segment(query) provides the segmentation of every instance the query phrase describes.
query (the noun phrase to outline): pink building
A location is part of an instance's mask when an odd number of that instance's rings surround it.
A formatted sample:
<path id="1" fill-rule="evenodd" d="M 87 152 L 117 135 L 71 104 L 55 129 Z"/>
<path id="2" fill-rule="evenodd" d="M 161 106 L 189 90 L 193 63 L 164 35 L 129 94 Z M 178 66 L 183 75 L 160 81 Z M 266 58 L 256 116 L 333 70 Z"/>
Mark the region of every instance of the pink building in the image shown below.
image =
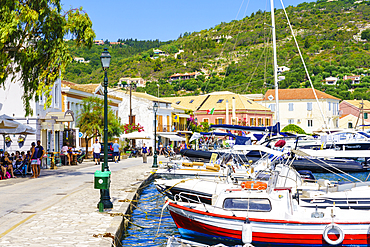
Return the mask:
<path id="1" fill-rule="evenodd" d="M 198 109 L 194 112 L 194 116 L 197 120 L 198 123 L 203 122 L 207 122 L 211 124 L 230 124 L 248 126 L 271 126 L 273 113 L 271 110 L 241 95 L 228 92 L 216 92 L 208 95 Z"/>
<path id="2" fill-rule="evenodd" d="M 369 119 L 370 107 L 370 102 L 367 100 L 343 100 L 339 105 L 339 107 L 341 115 L 346 115 L 353 114 L 351 115 L 358 117 L 359 115 L 361 120 L 362 119 L 361 112 L 361 108 L 363 108 L 363 118 L 366 119 L 364 120 Z"/>

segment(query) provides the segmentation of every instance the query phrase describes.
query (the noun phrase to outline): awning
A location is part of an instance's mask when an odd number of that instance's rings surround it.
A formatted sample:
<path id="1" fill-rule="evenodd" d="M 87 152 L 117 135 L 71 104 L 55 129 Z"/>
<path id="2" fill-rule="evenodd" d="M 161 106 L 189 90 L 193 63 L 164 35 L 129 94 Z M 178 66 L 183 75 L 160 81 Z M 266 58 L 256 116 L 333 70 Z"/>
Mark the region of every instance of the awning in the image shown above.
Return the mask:
<path id="1" fill-rule="evenodd" d="M 180 118 L 190 118 L 190 115 L 186 114 L 175 114 Z"/>
<path id="2" fill-rule="evenodd" d="M 165 134 L 159 134 L 160 137 L 161 135 L 161 137 L 169 139 L 171 141 L 186 141 L 186 138 L 175 135 Z"/>
<path id="3" fill-rule="evenodd" d="M 56 121 L 57 122 L 73 122 L 74 120 L 73 112 L 69 111 L 63 112 L 50 112 L 46 114 L 45 119 L 46 120 L 52 120 L 52 119 Z"/>

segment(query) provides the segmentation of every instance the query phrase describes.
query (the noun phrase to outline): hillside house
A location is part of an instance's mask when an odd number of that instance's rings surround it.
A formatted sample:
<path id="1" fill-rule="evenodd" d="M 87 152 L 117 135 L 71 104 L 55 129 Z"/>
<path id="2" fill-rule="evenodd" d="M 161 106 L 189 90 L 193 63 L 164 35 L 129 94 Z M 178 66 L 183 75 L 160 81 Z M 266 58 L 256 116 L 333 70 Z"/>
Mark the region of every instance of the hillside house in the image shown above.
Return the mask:
<path id="1" fill-rule="evenodd" d="M 339 79 L 340 78 L 334 77 L 328 77 L 326 78 L 325 79 L 325 84 L 330 85 L 336 85 L 336 84 Z"/>
<path id="2" fill-rule="evenodd" d="M 126 78 L 120 78 L 118 83 L 118 87 L 125 87 L 129 85 L 133 84 L 137 87 L 145 87 L 146 85 L 146 81 L 142 78 L 134 78 L 128 77 Z"/>
<path id="3" fill-rule="evenodd" d="M 359 84 L 361 80 L 361 76 L 359 75 L 349 76 L 345 75 L 343 78 L 343 80 L 350 80 L 352 81 L 351 84 Z"/>
<path id="4" fill-rule="evenodd" d="M 102 40 L 94 40 L 94 44 L 99 45 L 104 45 L 104 41 Z"/>
<path id="5" fill-rule="evenodd" d="M 157 49 L 153 49 L 154 56 L 166 56 L 166 53 L 164 51 Z"/>
<path id="6" fill-rule="evenodd" d="M 277 74 L 281 74 L 282 73 L 290 70 L 291 69 L 285 66 L 278 66 L 277 70 Z"/>
<path id="7" fill-rule="evenodd" d="M 85 59 L 81 57 L 74 57 L 74 59 L 73 57 L 74 61 L 81 63 L 90 63 L 89 59 L 88 61 L 85 61 Z"/>
<path id="8" fill-rule="evenodd" d="M 196 72 L 188 73 L 187 72 L 183 74 L 179 73 L 174 74 L 170 76 L 170 81 L 179 80 L 185 80 L 193 78 L 197 78 L 198 75 L 202 75 L 201 74 L 200 72 Z"/>

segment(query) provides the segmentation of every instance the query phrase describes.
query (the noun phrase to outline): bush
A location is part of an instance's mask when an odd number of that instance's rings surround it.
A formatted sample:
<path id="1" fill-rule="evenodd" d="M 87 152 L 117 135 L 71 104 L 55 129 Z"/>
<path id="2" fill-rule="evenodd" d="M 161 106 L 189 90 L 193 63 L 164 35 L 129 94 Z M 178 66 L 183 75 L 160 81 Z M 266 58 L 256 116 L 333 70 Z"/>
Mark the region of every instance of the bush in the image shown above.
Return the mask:
<path id="1" fill-rule="evenodd" d="M 298 126 L 294 124 L 290 124 L 288 125 L 281 130 L 281 132 L 287 132 L 297 134 L 307 134 L 303 129 Z"/>

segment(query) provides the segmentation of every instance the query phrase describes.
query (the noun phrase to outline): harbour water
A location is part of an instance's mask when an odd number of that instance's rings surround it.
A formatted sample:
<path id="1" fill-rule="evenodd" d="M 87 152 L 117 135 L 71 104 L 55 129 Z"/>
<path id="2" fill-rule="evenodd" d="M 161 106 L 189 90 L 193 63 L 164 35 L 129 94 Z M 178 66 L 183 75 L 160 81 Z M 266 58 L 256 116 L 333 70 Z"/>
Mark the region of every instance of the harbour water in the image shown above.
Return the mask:
<path id="1" fill-rule="evenodd" d="M 152 182 L 143 190 L 136 208 L 133 212 L 132 219 L 131 217 L 132 224 L 130 224 L 128 231 L 124 233 L 124 238 L 122 241 L 122 246 L 146 246 L 154 247 L 165 246 L 167 241 L 167 236 L 173 236 L 173 235 L 181 237 L 168 211 L 164 209 L 162 217 L 161 217 L 162 209 L 166 198 L 158 192 L 153 182 Z M 158 232 L 158 226 L 161 219 L 161 223 Z"/>
<path id="2" fill-rule="evenodd" d="M 181 237 L 167 209 L 163 211 L 162 219 L 161 217 L 162 209 L 165 200 L 163 195 L 161 195 L 156 189 L 152 181 L 143 191 L 136 209 L 134 211 L 131 219 L 132 223 L 129 227 L 128 231 L 124 233 L 124 238 L 122 241 L 122 246 L 148 246 L 153 247 L 166 246 L 167 236 L 172 236 Z M 356 178 L 362 181 L 366 180 L 369 174 L 367 171 L 363 173 L 349 173 L 350 176 L 341 174 L 323 173 L 314 173 L 316 179 L 326 179 L 338 181 L 349 181 L 343 178 L 347 178 L 351 181 L 356 182 Z M 161 223 L 158 232 L 158 225 L 161 218 Z"/>

